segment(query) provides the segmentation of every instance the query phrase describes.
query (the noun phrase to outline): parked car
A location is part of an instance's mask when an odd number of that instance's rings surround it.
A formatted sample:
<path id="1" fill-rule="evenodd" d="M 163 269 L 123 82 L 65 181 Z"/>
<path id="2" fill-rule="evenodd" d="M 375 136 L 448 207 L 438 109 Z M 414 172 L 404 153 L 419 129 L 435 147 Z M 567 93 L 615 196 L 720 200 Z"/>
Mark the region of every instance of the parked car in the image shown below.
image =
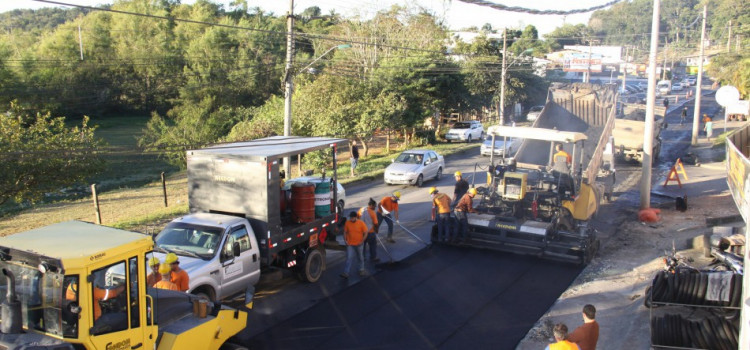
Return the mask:
<path id="1" fill-rule="evenodd" d="M 291 201 L 291 186 L 295 183 L 302 183 L 307 182 L 316 184 L 325 181 L 330 181 L 330 177 L 324 179 L 320 177 L 310 176 L 305 176 L 307 177 L 302 177 L 286 180 L 282 189 L 286 191 L 287 201 Z M 337 181 L 337 194 L 338 204 L 341 214 L 345 206 L 346 194 L 344 187 L 339 183 Z"/>
<path id="2" fill-rule="evenodd" d="M 446 134 L 445 137 L 448 142 L 455 140 L 456 141 L 462 141 L 471 142 L 474 140 L 479 140 L 483 138 L 484 134 L 484 129 L 482 125 L 479 121 L 468 121 L 464 122 L 459 122 L 454 124 L 449 130 Z"/>
<path id="3" fill-rule="evenodd" d="M 682 83 L 676 82 L 672 84 L 671 91 L 673 92 L 677 92 L 682 91 L 683 87 Z"/>
<path id="4" fill-rule="evenodd" d="M 511 138 L 507 140 L 507 156 L 513 156 L 522 143 L 522 139 L 515 138 Z M 480 148 L 480 154 L 483 156 L 490 156 L 491 153 L 493 153 L 492 146 L 492 136 L 487 136 L 484 141 Z M 500 137 L 496 137 L 495 141 L 494 152 L 494 156 L 503 156 L 505 151 L 505 142 L 504 138 Z"/>
<path id="5" fill-rule="evenodd" d="M 384 177 L 384 182 L 389 185 L 394 184 L 404 184 L 422 186 L 423 182 L 428 179 L 440 180 L 445 166 L 444 157 L 431 150 L 407 150 L 402 153 L 396 158 L 392 162 L 385 170 Z"/>
<path id="6" fill-rule="evenodd" d="M 544 107 L 543 105 L 538 105 L 540 106 L 534 106 L 530 108 L 528 113 L 526 117 L 527 121 L 535 121 L 541 113 Z"/>

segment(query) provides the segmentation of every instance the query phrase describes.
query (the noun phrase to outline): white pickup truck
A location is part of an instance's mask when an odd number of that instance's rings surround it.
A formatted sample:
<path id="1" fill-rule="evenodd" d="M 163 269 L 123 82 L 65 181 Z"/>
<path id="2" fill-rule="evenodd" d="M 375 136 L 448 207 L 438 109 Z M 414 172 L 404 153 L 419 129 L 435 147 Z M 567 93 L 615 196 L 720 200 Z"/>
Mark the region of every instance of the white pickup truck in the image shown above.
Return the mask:
<path id="1" fill-rule="evenodd" d="M 190 214 L 173 220 L 155 238 L 157 255 L 162 261 L 166 253 L 178 254 L 180 266 L 190 277 L 188 292 L 213 300 L 219 300 L 239 294 L 258 282 L 262 273 L 282 269 L 292 270 L 304 281 L 317 282 L 325 269 L 325 251 L 323 247 L 327 240 L 335 243 L 338 221 L 341 216 L 338 200 L 336 173 L 336 150 L 348 142 L 343 139 L 311 137 L 273 137 L 264 139 L 221 145 L 187 152 L 188 191 Z M 287 206 L 286 194 L 278 171 L 283 157 L 302 154 L 323 149 L 329 153 L 333 167 L 330 172 L 334 177 L 315 183 L 298 183 L 291 186 L 291 205 Z"/>

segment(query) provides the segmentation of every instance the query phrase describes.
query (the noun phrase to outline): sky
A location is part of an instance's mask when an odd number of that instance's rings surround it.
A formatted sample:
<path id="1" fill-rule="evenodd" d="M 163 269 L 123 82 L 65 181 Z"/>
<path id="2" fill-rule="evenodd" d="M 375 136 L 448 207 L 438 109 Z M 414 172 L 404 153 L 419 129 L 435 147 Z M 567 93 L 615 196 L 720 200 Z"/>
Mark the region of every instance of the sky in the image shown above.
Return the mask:
<path id="1" fill-rule="evenodd" d="M 458 0 L 294 0 L 295 13 L 299 13 L 311 6 L 319 6 L 323 13 L 328 13 L 332 9 L 346 17 L 357 16 L 367 18 L 379 10 L 386 9 L 395 4 L 407 6 L 419 6 L 428 9 L 440 18 L 445 18 L 449 28 L 455 30 L 472 26 L 481 27 L 486 23 L 490 23 L 493 28 L 522 28 L 529 24 L 533 24 L 541 34 L 545 34 L 566 23 L 572 24 L 587 23 L 591 13 L 566 16 L 538 15 L 501 11 L 486 7 L 465 3 Z M 517 6 L 543 10 L 564 10 L 586 8 L 608 2 L 608 0 L 583 0 L 571 1 L 549 0 L 494 0 L 495 3 L 511 6 Z M 267 12 L 272 12 L 277 15 L 287 13 L 289 6 L 289 0 L 247 0 L 249 7 L 258 7 Z M 0 13 L 14 9 L 49 7 L 53 5 L 27 0 L 0 0 Z M 112 0 L 56 0 L 65 3 L 89 6 L 112 3 Z M 228 5 L 232 0 L 211 0 L 212 2 Z M 182 0 L 182 3 L 192 3 L 194 0 Z"/>

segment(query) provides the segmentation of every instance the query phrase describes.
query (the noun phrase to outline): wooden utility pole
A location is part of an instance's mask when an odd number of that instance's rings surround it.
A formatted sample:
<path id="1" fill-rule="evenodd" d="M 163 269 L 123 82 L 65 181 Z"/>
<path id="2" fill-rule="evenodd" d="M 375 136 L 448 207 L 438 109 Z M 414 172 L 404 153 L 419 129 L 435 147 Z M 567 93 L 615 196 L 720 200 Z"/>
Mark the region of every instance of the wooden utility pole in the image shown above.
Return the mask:
<path id="1" fill-rule="evenodd" d="M 505 95 L 506 73 L 506 65 L 507 47 L 506 43 L 507 33 L 507 29 L 504 29 L 503 34 L 503 52 L 502 57 L 501 80 L 500 103 L 500 109 L 499 107 L 500 112 L 499 125 L 504 125 L 504 119 L 505 115 L 504 111 L 505 109 Z"/>
<path id="2" fill-rule="evenodd" d="M 589 48 L 587 64 L 587 70 L 585 78 L 583 82 L 585 83 L 589 83 L 590 82 L 591 68 L 592 48 L 592 41 L 593 40 L 589 39 Z"/>
<path id="3" fill-rule="evenodd" d="M 286 56 L 285 79 L 285 97 L 284 120 L 284 136 L 288 138 L 291 134 L 292 103 L 293 85 L 293 74 L 292 70 L 294 50 L 294 35 L 293 31 L 294 25 L 294 16 L 293 12 L 294 6 L 294 0 L 289 0 L 289 11 L 287 15 L 287 49 Z M 290 158 L 287 156 L 283 158 L 283 166 L 287 179 L 291 176 Z"/>
<path id="4" fill-rule="evenodd" d="M 703 10 L 702 28 L 700 44 L 700 52 L 698 68 L 695 91 L 695 99 L 691 141 L 691 145 L 697 145 L 698 139 L 700 121 L 701 95 L 702 76 L 705 51 L 705 43 L 706 25 L 707 7 L 705 4 Z"/>
<path id="5" fill-rule="evenodd" d="M 625 49 L 625 64 L 623 70 L 622 89 L 624 92 L 626 87 L 627 71 L 627 66 L 629 62 L 628 49 L 630 48 L 626 46 Z"/>
<path id="6" fill-rule="evenodd" d="M 661 80 L 666 80 L 666 66 L 667 60 L 668 44 L 665 43 L 664 58 L 662 71 L 662 75 Z"/>
<path id="7" fill-rule="evenodd" d="M 165 172 L 161 172 L 160 177 L 161 175 L 162 189 L 163 187 L 164 206 L 167 207 L 168 207 L 168 200 L 166 186 L 166 181 Z"/>
<path id="8" fill-rule="evenodd" d="M 650 207 L 651 173 L 653 150 L 654 118 L 655 101 L 656 93 L 656 73 L 657 55 L 659 39 L 659 14 L 660 0 L 654 0 L 653 7 L 650 49 L 649 56 L 648 81 L 647 103 L 646 110 L 644 140 L 643 145 L 642 174 L 640 184 L 640 205 L 641 209 L 646 209 Z"/>
<path id="9" fill-rule="evenodd" d="M 92 184 L 91 186 L 92 196 L 94 204 L 96 219 L 96 223 L 100 225 L 101 225 L 101 216 L 99 203 L 98 196 L 96 190 L 96 184 Z"/>

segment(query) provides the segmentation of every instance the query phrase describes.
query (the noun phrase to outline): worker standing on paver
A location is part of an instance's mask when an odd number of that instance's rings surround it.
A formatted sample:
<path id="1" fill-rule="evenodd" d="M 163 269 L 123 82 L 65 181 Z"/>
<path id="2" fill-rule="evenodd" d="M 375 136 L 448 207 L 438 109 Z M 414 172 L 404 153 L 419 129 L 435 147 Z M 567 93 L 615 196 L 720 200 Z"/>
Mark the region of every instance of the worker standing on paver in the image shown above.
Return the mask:
<path id="1" fill-rule="evenodd" d="M 561 144 L 557 144 L 555 148 L 556 148 L 556 152 L 553 156 L 553 161 L 558 161 L 558 157 L 563 158 L 564 158 L 568 166 L 572 163 L 572 157 L 565 150 L 564 152 L 563 145 Z"/>
<path id="2" fill-rule="evenodd" d="M 433 211 L 436 207 L 438 213 L 436 218 L 438 231 L 437 239 L 442 242 L 446 242 L 452 239 L 450 220 L 450 207 L 451 201 L 448 195 L 439 192 L 436 187 L 431 187 L 429 190 L 429 194 L 431 195 L 433 204 Z"/>
<path id="3" fill-rule="evenodd" d="M 172 253 L 168 253 L 165 258 L 165 264 L 167 264 L 172 268 L 171 277 L 170 281 L 178 286 L 179 290 L 185 292 L 189 289 L 189 277 L 186 271 L 179 267 L 179 260 L 176 254 Z"/>
<path id="4" fill-rule="evenodd" d="M 161 261 L 156 257 L 152 257 L 149 261 L 149 265 L 152 271 L 147 275 L 147 286 L 152 287 L 161 280 L 161 275 L 159 272 L 159 266 L 161 265 Z"/>
<path id="5" fill-rule="evenodd" d="M 153 287 L 158 289 L 162 289 L 178 291 L 180 290 L 178 286 L 174 283 L 170 281 L 170 278 L 172 270 L 169 264 L 161 264 L 158 270 L 161 276 L 161 280 L 156 283 Z"/>
<path id="6" fill-rule="evenodd" d="M 455 206 L 468 190 L 469 189 L 469 185 L 467 181 L 463 179 L 461 171 L 457 171 L 453 174 L 456 180 L 454 191 L 454 195 L 453 199 L 452 206 Z"/>
<path id="7" fill-rule="evenodd" d="M 399 224 L 399 213 L 398 202 L 401 196 L 401 191 L 394 191 L 391 196 L 383 197 L 378 206 L 377 218 L 378 224 L 379 222 L 378 231 L 384 220 L 388 227 L 388 232 L 386 240 L 391 243 L 395 243 L 393 236 L 393 219 Z"/>
<path id="8" fill-rule="evenodd" d="M 371 262 L 378 262 L 377 253 L 377 233 L 378 223 L 376 211 L 376 206 L 377 204 L 371 197 L 367 206 L 361 208 L 358 212 L 358 217 L 364 222 L 368 229 L 363 249 L 366 253 L 369 245 L 370 257 Z"/>
<path id="9" fill-rule="evenodd" d="M 474 188 L 471 188 L 458 202 L 455 208 L 455 213 L 458 224 L 456 235 L 452 243 L 466 242 L 468 238 L 468 221 L 467 214 L 476 212 L 473 208 L 473 199 L 476 195 L 478 191 Z"/>
<path id="10" fill-rule="evenodd" d="M 582 313 L 584 324 L 575 329 L 566 339 L 577 344 L 581 350 L 595 350 L 599 335 L 599 326 L 595 319 L 596 310 L 594 306 L 590 304 L 584 306 Z"/>
<path id="11" fill-rule="evenodd" d="M 349 214 L 349 218 L 344 226 L 344 238 L 347 249 L 347 257 L 344 269 L 340 276 L 345 279 L 349 277 L 349 273 L 355 253 L 359 260 L 359 276 L 366 276 L 366 271 L 364 266 L 363 245 L 368 228 L 363 221 L 357 218 L 357 212 L 353 211 Z"/>

